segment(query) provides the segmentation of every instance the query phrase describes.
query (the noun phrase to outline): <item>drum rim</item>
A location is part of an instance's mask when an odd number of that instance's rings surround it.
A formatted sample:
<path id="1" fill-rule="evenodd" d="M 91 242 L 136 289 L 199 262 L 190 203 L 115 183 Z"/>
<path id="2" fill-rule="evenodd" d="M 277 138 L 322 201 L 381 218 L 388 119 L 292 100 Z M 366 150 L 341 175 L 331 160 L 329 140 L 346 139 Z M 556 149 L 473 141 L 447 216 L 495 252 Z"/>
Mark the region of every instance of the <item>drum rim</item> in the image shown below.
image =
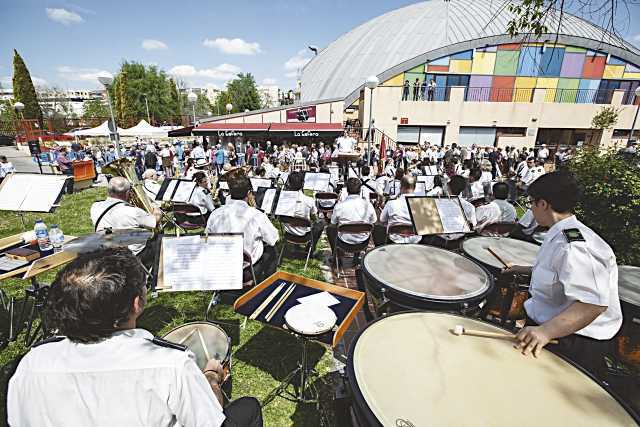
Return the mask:
<path id="1" fill-rule="evenodd" d="M 201 321 L 196 321 L 188 322 L 182 325 L 177 326 L 173 328 L 169 331 L 161 336 L 162 339 L 166 339 L 169 334 L 183 327 L 191 325 L 197 325 L 204 324 L 215 327 L 222 331 L 227 338 L 227 343 L 228 347 L 224 358 L 221 362 L 225 362 L 230 360 L 232 351 L 232 340 L 230 335 L 219 325 L 215 323 L 208 321 L 205 320 Z"/>
<path id="2" fill-rule="evenodd" d="M 627 298 L 624 298 L 620 291 L 621 286 L 620 285 L 620 276 L 619 272 L 621 267 L 625 268 L 631 268 L 635 270 L 636 268 L 640 273 L 640 266 L 624 265 L 618 265 L 618 286 L 619 284 L 618 294 L 620 300 L 628 304 L 630 304 L 634 306 L 640 307 L 640 301 L 632 301 Z M 640 294 L 640 288 L 638 288 L 637 293 Z"/>
<path id="3" fill-rule="evenodd" d="M 377 247 L 366 253 L 362 260 L 362 270 L 366 275 L 384 287 L 390 288 L 395 292 L 423 299 L 430 302 L 453 303 L 462 303 L 475 300 L 483 297 L 490 293 L 494 285 L 492 276 L 488 270 L 482 265 L 475 261 L 455 252 L 433 246 L 423 245 L 417 243 L 413 244 L 388 244 Z M 416 292 L 401 288 L 396 285 L 387 283 L 382 280 L 367 268 L 365 261 L 368 255 L 376 251 L 386 247 L 410 247 L 408 246 L 423 247 L 449 253 L 460 257 L 470 262 L 480 269 L 486 275 L 486 281 L 483 287 L 463 295 L 451 296 L 434 295 Z"/>
<path id="4" fill-rule="evenodd" d="M 354 355 L 357 344 L 362 335 L 369 327 L 378 322 L 394 316 L 422 313 L 437 314 L 445 314 L 467 319 L 476 320 L 480 322 L 485 323 L 503 330 L 507 332 L 512 333 L 509 329 L 493 323 L 449 312 L 444 313 L 432 310 L 413 310 L 394 313 L 380 317 L 370 322 L 354 336 L 349 349 L 346 365 L 347 382 L 352 393 L 354 402 L 358 407 L 357 409 L 366 417 L 367 425 L 383 426 L 376 416 L 361 391 L 356 378 L 353 360 Z M 636 412 L 609 387 L 599 381 L 590 373 L 583 368 L 559 353 L 551 345 L 544 348 L 569 364 L 598 385 L 618 403 L 637 424 L 640 424 L 640 414 Z"/>
<path id="5" fill-rule="evenodd" d="M 477 239 L 489 239 L 502 240 L 507 239 L 520 242 L 536 247 L 538 252 L 540 249 L 540 245 L 530 242 L 523 240 L 517 239 L 510 237 L 502 237 L 480 236 L 476 236 L 464 240 L 460 246 L 461 249 L 467 257 L 480 264 L 487 265 L 491 268 L 496 269 L 502 267 L 495 266 L 484 262 L 478 259 L 469 252 L 465 246 L 468 242 Z"/>

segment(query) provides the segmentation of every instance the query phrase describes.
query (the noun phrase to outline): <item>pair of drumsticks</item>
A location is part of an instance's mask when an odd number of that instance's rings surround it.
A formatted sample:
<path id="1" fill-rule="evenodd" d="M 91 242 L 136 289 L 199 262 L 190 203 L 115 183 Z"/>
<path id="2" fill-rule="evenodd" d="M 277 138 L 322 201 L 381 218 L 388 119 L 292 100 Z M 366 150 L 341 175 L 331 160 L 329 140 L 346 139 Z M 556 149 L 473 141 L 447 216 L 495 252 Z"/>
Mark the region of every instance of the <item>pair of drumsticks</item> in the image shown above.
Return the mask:
<path id="1" fill-rule="evenodd" d="M 295 288 L 295 284 L 291 283 L 290 285 L 282 295 L 275 305 L 269 311 L 265 317 L 265 321 L 269 322 L 293 292 Z M 254 320 L 263 312 L 266 307 L 270 304 L 286 285 L 286 282 L 284 282 L 278 286 L 263 302 L 250 316 L 249 319 Z"/>
<path id="2" fill-rule="evenodd" d="M 472 330 L 465 329 L 463 325 L 456 325 L 452 331 L 457 336 L 466 335 L 480 337 L 502 339 L 511 341 L 516 339 L 516 335 L 508 333 L 504 333 L 484 331 Z M 553 339 L 548 343 L 554 344 L 558 344 L 558 340 Z"/>

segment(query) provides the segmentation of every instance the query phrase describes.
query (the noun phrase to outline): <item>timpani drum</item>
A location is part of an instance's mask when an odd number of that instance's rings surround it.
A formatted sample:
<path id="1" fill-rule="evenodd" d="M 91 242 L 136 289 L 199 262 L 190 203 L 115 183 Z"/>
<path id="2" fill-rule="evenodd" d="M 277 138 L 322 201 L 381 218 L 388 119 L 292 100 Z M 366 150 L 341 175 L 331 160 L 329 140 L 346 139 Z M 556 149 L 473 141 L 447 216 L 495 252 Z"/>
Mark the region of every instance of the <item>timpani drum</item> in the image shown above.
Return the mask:
<path id="1" fill-rule="evenodd" d="M 543 350 L 538 358 L 525 357 L 513 347 L 513 341 L 454 334 L 450 331 L 457 325 L 470 329 L 493 332 L 505 332 L 500 328 L 484 322 L 446 313 L 422 312 L 407 312 L 384 317 L 373 322 L 357 335 L 351 346 L 347 364 L 348 381 L 353 397 L 353 409 L 362 426 L 533 426 L 635 426 L 638 420 L 637 416 L 612 394 L 579 368 L 548 350 Z"/>
<path id="2" fill-rule="evenodd" d="M 525 318 L 524 303 L 528 297 L 529 277 L 525 276 L 521 277 L 502 274 L 503 264 L 487 249 L 490 248 L 498 254 L 504 261 L 519 265 L 530 267 L 534 265 L 540 246 L 524 241 L 510 238 L 498 237 L 476 237 L 465 240 L 462 244 L 462 251 L 469 257 L 486 267 L 494 276 L 496 280 L 496 285 L 494 290 L 488 297 L 487 305 L 482 309 L 484 314 L 499 319 L 504 323 L 508 321 L 513 321 Z"/>
<path id="3" fill-rule="evenodd" d="M 618 278 L 619 294 L 623 316 L 623 324 L 620 331 L 617 336 L 617 343 L 618 355 L 623 361 L 632 365 L 636 368 L 640 370 L 640 267 L 619 265 L 618 268 Z"/>
<path id="4" fill-rule="evenodd" d="M 209 322 L 192 322 L 177 327 L 167 333 L 162 339 L 186 346 L 196 355 L 196 362 L 200 369 L 203 371 L 209 359 L 215 359 L 221 362 L 226 369 L 230 371 L 231 343 L 231 339 L 221 327 Z"/>
<path id="5" fill-rule="evenodd" d="M 372 297 L 377 312 L 388 312 L 423 309 L 464 312 L 476 310 L 493 287 L 493 280 L 486 270 L 475 262 L 453 252 L 431 246 L 416 244 L 392 244 L 378 247 L 367 253 L 362 262 L 363 275 L 367 294 Z"/>

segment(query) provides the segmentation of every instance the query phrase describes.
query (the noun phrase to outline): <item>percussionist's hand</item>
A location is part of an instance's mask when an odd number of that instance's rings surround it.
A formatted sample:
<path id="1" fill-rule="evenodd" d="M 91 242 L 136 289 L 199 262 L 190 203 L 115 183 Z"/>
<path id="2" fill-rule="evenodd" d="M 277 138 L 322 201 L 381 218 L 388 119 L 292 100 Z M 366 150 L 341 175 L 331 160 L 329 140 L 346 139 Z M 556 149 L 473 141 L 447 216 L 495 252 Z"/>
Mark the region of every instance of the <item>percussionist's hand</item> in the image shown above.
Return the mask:
<path id="1" fill-rule="evenodd" d="M 516 337 L 518 343 L 514 345 L 514 348 L 521 350 L 523 355 L 527 355 L 531 352 L 533 352 L 534 357 L 538 357 L 542 350 L 542 348 L 550 342 L 552 338 L 547 335 L 543 327 L 539 326 L 534 326 L 532 327 L 526 327 L 520 330 Z"/>
<path id="2" fill-rule="evenodd" d="M 224 369 L 222 365 L 218 360 L 214 359 L 210 359 L 207 363 L 204 370 L 205 375 L 209 380 L 213 379 L 217 384 L 221 384 L 224 381 L 225 377 Z"/>
<path id="3" fill-rule="evenodd" d="M 507 274 L 531 274 L 532 268 L 533 267 L 518 265 L 512 265 L 511 267 L 502 269 L 502 273 Z"/>

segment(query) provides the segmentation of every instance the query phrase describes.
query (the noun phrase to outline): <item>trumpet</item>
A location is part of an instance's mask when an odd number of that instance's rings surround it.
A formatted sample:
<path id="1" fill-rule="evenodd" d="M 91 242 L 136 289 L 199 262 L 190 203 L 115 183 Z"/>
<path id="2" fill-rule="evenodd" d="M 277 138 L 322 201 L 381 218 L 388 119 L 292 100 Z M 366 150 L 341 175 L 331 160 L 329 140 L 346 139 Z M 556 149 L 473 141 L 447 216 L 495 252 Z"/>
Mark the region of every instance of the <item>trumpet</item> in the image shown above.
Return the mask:
<path id="1" fill-rule="evenodd" d="M 109 174 L 126 178 L 131 184 L 131 192 L 130 203 L 135 206 L 140 208 L 152 215 L 154 209 L 151 202 L 145 192 L 141 181 L 139 180 L 135 170 L 135 161 L 125 158 L 121 158 L 107 164 L 102 168 L 103 172 Z"/>

